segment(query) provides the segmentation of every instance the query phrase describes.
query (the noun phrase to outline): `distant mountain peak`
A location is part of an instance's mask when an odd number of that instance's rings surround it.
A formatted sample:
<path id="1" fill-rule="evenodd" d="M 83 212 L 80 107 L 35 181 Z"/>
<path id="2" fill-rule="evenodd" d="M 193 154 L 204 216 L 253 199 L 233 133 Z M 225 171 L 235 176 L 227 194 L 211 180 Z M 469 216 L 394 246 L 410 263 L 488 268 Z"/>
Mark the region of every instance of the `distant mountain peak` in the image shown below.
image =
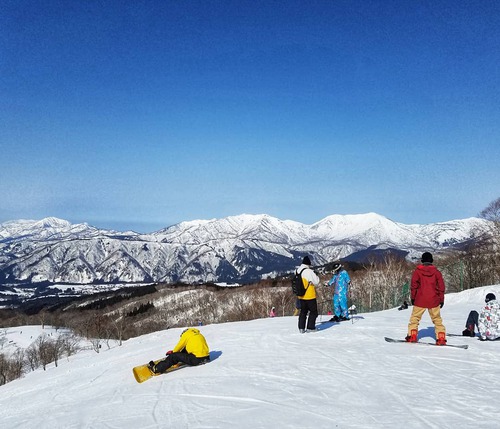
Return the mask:
<path id="1" fill-rule="evenodd" d="M 311 225 L 289 220 L 281 220 L 266 214 L 244 214 L 218 219 L 186 221 L 149 234 L 103 230 L 85 224 L 73 224 L 61 219 L 50 217 L 37 221 L 13 221 L 0 224 L 0 284 L 39 281 L 75 283 L 116 282 L 179 281 L 188 283 L 201 281 L 243 283 L 254 281 L 266 276 L 288 272 L 298 265 L 305 252 L 314 257 L 315 264 L 319 265 L 370 249 L 374 251 L 397 249 L 410 257 L 419 256 L 423 250 L 438 251 L 451 248 L 469 240 L 479 231 L 486 230 L 488 221 L 475 218 L 423 225 L 405 225 L 374 213 L 350 215 L 331 215 Z"/>
<path id="2" fill-rule="evenodd" d="M 55 217 L 47 217 L 37 221 L 33 224 L 34 227 L 49 228 L 70 228 L 72 225 L 69 221 L 65 220 Z"/>

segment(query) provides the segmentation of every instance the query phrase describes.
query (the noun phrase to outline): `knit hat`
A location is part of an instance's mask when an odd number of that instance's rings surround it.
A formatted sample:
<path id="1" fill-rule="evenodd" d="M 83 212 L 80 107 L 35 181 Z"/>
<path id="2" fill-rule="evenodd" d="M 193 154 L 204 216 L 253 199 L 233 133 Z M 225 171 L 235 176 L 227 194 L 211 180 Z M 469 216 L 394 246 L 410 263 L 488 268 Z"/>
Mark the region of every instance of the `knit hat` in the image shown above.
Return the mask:
<path id="1" fill-rule="evenodd" d="M 492 293 L 488 293 L 486 296 L 485 301 L 487 303 L 493 300 L 496 300 L 496 296 Z"/>
<path id="2" fill-rule="evenodd" d="M 302 261 L 302 264 L 307 265 L 311 266 L 309 265 L 311 265 L 311 261 L 309 257 L 310 256 L 305 256 Z"/>
<path id="3" fill-rule="evenodd" d="M 431 253 L 430 252 L 426 252 L 422 254 L 421 261 L 423 263 L 432 263 L 433 261 L 433 257 Z"/>

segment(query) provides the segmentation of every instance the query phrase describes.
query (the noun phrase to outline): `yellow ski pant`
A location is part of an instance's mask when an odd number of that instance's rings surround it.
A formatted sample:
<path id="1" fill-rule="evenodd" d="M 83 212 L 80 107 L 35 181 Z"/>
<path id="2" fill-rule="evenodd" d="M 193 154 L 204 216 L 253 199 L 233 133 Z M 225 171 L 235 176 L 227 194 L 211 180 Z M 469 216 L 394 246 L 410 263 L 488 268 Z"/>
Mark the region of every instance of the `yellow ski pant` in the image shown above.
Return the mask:
<path id="1" fill-rule="evenodd" d="M 413 307 L 408 326 L 408 335 L 411 335 L 411 330 L 417 330 L 421 319 L 425 311 L 428 310 L 429 315 L 434 325 L 436 338 L 437 339 L 440 332 L 446 333 L 445 325 L 444 327 L 440 313 L 440 306 L 428 309 L 420 307 L 414 305 Z"/>

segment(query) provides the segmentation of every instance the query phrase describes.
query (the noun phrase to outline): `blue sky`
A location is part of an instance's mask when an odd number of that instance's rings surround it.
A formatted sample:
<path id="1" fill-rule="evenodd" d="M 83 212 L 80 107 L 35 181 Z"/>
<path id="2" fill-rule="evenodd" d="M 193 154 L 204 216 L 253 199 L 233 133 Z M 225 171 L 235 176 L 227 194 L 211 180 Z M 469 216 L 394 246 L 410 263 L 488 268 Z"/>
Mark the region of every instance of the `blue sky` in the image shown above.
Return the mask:
<path id="1" fill-rule="evenodd" d="M 329 1 L 87 1 L 83 2 L 2 0 L 0 10 L 0 222 L 54 216 L 99 227 L 150 232 L 185 220 L 218 218 L 245 213 L 264 214 L 311 224 L 329 215 L 376 212 L 398 222 L 423 224 L 475 216 L 500 194 L 500 1 L 333 0 Z"/>

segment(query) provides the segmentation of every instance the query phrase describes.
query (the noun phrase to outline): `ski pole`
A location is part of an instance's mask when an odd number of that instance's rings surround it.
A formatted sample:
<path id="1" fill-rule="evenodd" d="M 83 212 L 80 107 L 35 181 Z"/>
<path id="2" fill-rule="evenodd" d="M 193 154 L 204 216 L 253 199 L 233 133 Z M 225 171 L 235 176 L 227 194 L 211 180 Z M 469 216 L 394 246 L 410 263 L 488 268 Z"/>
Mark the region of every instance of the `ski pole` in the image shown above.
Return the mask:
<path id="1" fill-rule="evenodd" d="M 349 302 L 352 303 L 352 295 L 351 293 L 352 281 L 349 281 L 348 286 L 348 292 Z M 351 311 L 351 322 L 353 326 L 354 320 L 354 313 L 355 312 Z M 351 307 L 347 307 L 350 308 L 352 308 L 352 304 Z"/>

